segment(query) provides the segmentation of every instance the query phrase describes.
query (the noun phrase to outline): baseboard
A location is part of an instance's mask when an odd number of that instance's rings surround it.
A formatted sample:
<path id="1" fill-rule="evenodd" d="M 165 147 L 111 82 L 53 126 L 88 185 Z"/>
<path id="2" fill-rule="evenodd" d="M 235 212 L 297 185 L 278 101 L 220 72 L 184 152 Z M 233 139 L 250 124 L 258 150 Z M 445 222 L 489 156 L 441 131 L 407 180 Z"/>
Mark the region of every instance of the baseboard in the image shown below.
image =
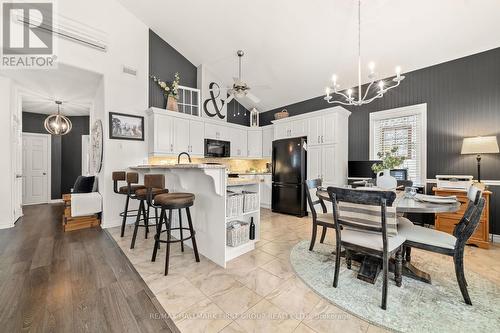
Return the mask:
<path id="1" fill-rule="evenodd" d="M 0 223 L 0 229 L 6 229 L 11 228 L 15 226 L 14 223 L 9 222 L 7 223 Z"/>
<path id="2" fill-rule="evenodd" d="M 492 234 L 490 234 L 490 239 L 491 239 L 493 243 L 500 243 L 500 235 Z"/>
<path id="3" fill-rule="evenodd" d="M 61 199 L 51 199 L 49 202 L 50 204 L 63 203 L 65 202 Z"/>

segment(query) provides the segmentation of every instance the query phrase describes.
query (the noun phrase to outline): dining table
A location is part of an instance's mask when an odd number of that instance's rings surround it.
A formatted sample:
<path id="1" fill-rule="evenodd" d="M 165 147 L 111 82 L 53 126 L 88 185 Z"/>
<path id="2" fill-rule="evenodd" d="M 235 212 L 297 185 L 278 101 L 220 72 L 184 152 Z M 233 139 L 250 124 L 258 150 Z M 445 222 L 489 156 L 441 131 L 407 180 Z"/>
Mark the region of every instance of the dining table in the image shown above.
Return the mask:
<path id="1" fill-rule="evenodd" d="M 405 196 L 403 191 L 397 191 L 397 196 L 393 204 L 396 206 L 396 213 L 404 216 L 405 213 L 422 213 L 426 214 L 445 213 L 453 213 L 460 209 L 461 204 L 458 200 L 452 203 L 441 203 L 429 202 L 419 199 L 415 196 Z M 352 259 L 361 263 L 357 278 L 373 284 L 375 283 L 382 264 L 381 259 L 366 255 L 359 254 L 354 255 Z M 431 275 L 414 266 L 408 258 L 404 258 L 403 263 L 403 275 L 407 277 L 431 284 Z M 331 202 L 330 196 L 325 188 L 318 188 L 315 195 L 321 200 Z M 394 271 L 394 261 L 390 260 L 390 271 Z M 357 188 L 360 190 L 364 189 L 377 190 L 373 188 Z"/>

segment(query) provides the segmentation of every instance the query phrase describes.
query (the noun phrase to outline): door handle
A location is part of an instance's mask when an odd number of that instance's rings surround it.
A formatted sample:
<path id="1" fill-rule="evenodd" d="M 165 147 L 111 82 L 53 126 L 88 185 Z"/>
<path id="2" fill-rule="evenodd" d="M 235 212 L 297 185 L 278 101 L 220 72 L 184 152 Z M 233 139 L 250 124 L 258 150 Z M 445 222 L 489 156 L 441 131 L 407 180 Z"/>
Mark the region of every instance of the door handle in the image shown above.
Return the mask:
<path id="1" fill-rule="evenodd" d="M 317 143 L 320 143 L 320 136 L 318 134 L 318 138 Z"/>
<path id="2" fill-rule="evenodd" d="M 16 179 L 19 178 L 23 178 L 23 175 L 21 174 L 16 174 Z"/>
<path id="3" fill-rule="evenodd" d="M 323 143 L 324 142 L 323 137 L 323 135 L 321 135 L 321 143 Z"/>
<path id="4" fill-rule="evenodd" d="M 43 172 L 42 175 L 46 175 L 46 172 Z"/>

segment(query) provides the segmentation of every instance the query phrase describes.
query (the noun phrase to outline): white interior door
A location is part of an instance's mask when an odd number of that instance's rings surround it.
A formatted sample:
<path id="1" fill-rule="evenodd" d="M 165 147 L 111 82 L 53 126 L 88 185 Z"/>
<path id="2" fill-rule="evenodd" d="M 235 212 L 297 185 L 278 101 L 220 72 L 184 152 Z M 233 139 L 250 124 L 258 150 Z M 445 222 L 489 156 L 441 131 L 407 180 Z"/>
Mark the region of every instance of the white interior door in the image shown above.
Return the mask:
<path id="1" fill-rule="evenodd" d="M 23 205 L 45 203 L 49 202 L 49 185 L 50 141 L 50 135 L 46 134 L 23 133 Z"/>

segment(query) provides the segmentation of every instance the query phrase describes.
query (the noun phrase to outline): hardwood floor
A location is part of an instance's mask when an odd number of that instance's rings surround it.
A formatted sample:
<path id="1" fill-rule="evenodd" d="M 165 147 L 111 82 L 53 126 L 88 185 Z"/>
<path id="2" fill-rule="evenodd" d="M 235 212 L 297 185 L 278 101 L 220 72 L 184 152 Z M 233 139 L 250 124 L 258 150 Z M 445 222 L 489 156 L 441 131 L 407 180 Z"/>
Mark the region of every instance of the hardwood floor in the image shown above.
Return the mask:
<path id="1" fill-rule="evenodd" d="M 32 331 L 39 332 L 179 332 L 144 282 L 107 232 L 99 228 L 75 231 L 64 233 L 60 224 L 63 205 L 37 205 L 23 208 L 25 215 L 13 228 L 0 231 L 0 331 L 7 332 Z"/>

